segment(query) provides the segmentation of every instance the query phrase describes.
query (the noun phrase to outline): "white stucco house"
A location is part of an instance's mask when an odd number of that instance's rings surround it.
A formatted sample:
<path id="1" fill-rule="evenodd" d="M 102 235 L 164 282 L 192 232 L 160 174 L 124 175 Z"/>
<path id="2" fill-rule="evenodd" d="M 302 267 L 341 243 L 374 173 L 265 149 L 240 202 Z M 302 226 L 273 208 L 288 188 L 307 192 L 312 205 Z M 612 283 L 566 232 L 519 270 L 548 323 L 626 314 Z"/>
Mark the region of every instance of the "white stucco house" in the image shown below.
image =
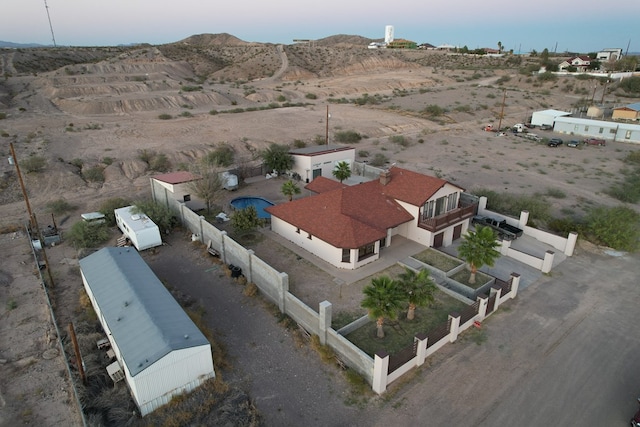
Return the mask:
<path id="1" fill-rule="evenodd" d="M 210 343 L 155 275 L 135 249 L 124 247 L 107 247 L 79 260 L 82 282 L 117 360 L 116 371 L 120 371 L 142 416 L 169 402 L 174 396 L 191 391 L 215 375 Z"/>
<path id="2" fill-rule="evenodd" d="M 596 53 L 596 60 L 604 62 L 609 61 L 615 61 L 619 60 L 622 56 L 623 48 L 606 48 Z"/>
<path id="3" fill-rule="evenodd" d="M 338 162 L 345 161 L 351 166 L 355 160 L 355 148 L 346 146 L 328 144 L 330 145 L 311 146 L 289 151 L 293 158 L 293 165 L 291 171 L 298 174 L 304 182 L 309 183 L 319 176 L 332 177 L 332 173 L 335 167 Z"/>
<path id="4" fill-rule="evenodd" d="M 324 177 L 318 177 L 305 187 L 317 194 L 308 197 L 266 208 L 271 215 L 271 230 L 338 268 L 355 269 L 378 259 L 382 249 L 393 245 L 394 236 L 401 236 L 431 247 L 447 246 L 467 231 L 471 217 L 475 214 L 476 204 L 461 201 L 463 189 L 445 180 L 396 167 L 381 172 L 379 179 L 350 186 Z"/>
<path id="5" fill-rule="evenodd" d="M 187 171 L 179 171 L 155 175 L 150 178 L 151 182 L 152 195 L 153 201 L 174 199 L 185 203 L 192 211 L 196 211 L 206 208 L 205 203 L 196 197 L 193 192 L 189 184 L 202 178 Z"/>

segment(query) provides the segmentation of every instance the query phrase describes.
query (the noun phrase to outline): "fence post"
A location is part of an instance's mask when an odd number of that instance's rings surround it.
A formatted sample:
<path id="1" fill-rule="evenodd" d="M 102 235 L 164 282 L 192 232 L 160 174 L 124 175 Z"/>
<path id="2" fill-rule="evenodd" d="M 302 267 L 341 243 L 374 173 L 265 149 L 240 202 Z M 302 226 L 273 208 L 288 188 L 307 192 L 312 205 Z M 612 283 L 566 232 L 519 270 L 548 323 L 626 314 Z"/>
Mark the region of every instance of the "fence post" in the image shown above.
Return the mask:
<path id="1" fill-rule="evenodd" d="M 523 229 L 527 224 L 529 217 L 529 211 L 524 210 L 522 211 L 521 211 L 518 223 L 518 228 Z"/>
<path id="2" fill-rule="evenodd" d="M 248 251 L 247 249 L 248 260 L 247 273 L 246 278 L 249 283 L 253 283 L 252 272 L 252 260 L 255 255 L 255 253 L 253 250 L 249 249 Z"/>
<path id="3" fill-rule="evenodd" d="M 552 250 L 547 250 L 544 256 L 543 264 L 541 269 L 542 273 L 548 273 L 550 272 L 553 265 L 554 258 L 555 254 Z"/>
<path id="4" fill-rule="evenodd" d="M 511 299 L 514 299 L 517 295 L 521 276 L 517 273 L 513 272 L 511 274 Z"/>
<path id="5" fill-rule="evenodd" d="M 416 359 L 417 357 L 416 366 L 420 366 L 425 363 L 426 357 L 426 353 L 427 347 L 428 337 L 426 333 L 419 333 L 415 335 L 414 340 L 417 340 Z"/>
<path id="6" fill-rule="evenodd" d="M 199 239 L 202 243 L 204 241 L 203 238 L 203 222 L 206 222 L 205 217 L 201 215 L 199 217 Z"/>
<path id="7" fill-rule="evenodd" d="M 477 320 L 482 322 L 485 318 L 487 313 L 488 297 L 484 294 L 477 297 L 477 301 L 479 302 L 478 313 L 478 318 Z"/>
<path id="8" fill-rule="evenodd" d="M 504 239 L 503 239 L 501 243 L 500 252 L 501 255 L 506 256 L 507 256 L 511 243 L 511 241 Z"/>
<path id="9" fill-rule="evenodd" d="M 497 311 L 498 308 L 500 304 L 500 300 L 502 289 L 501 287 L 497 285 L 493 285 L 490 290 L 490 296 L 494 296 L 495 294 L 495 300 L 493 308 L 493 312 Z"/>
<path id="10" fill-rule="evenodd" d="M 478 205 L 478 214 L 480 215 L 484 215 L 485 213 L 488 199 L 486 196 L 482 196 L 479 198 Z"/>
<path id="11" fill-rule="evenodd" d="M 185 203 L 183 202 L 179 202 L 180 219 L 183 226 L 186 226 L 185 221 L 184 213 L 183 210 L 185 206 Z"/>
<path id="12" fill-rule="evenodd" d="M 282 272 L 279 274 L 280 278 L 280 282 L 278 300 L 278 306 L 281 313 L 285 313 L 286 307 L 285 308 L 286 295 L 289 289 L 289 278 L 287 273 Z"/>
<path id="13" fill-rule="evenodd" d="M 328 301 L 324 300 L 319 305 L 319 337 L 321 345 L 326 345 L 327 339 L 327 330 L 331 327 L 332 317 L 332 304 Z"/>
<path id="14" fill-rule="evenodd" d="M 221 234 L 221 242 L 220 257 L 224 264 L 228 264 L 228 262 L 226 254 L 226 247 L 225 243 L 227 236 L 227 232 L 223 230 L 220 234 Z"/>
<path id="15" fill-rule="evenodd" d="M 375 393 L 380 394 L 386 391 L 387 383 L 388 369 L 389 361 L 389 357 L 388 353 L 382 350 L 375 353 L 374 358 L 374 371 L 373 375 L 372 388 Z"/>
<path id="16" fill-rule="evenodd" d="M 567 256 L 572 256 L 574 251 L 578 236 L 579 235 L 575 232 L 570 232 L 568 236 L 567 241 L 565 247 L 564 254 Z"/>
<path id="17" fill-rule="evenodd" d="M 457 337 L 459 333 L 460 319 L 460 314 L 456 312 L 452 312 L 448 317 L 451 323 L 450 322 L 449 342 L 454 343 L 457 339 Z"/>

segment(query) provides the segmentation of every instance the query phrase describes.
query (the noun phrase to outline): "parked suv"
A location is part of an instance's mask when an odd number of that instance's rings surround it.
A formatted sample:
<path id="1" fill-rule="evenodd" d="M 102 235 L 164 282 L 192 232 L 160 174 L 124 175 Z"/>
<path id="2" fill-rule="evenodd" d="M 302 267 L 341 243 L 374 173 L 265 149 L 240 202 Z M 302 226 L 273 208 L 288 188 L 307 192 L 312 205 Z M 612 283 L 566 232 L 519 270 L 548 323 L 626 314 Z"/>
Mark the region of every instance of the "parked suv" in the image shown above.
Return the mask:
<path id="1" fill-rule="evenodd" d="M 558 146 L 563 144 L 563 140 L 559 138 L 551 138 L 548 143 L 548 146 L 551 147 L 558 147 Z"/>
<path id="2" fill-rule="evenodd" d="M 592 138 L 587 138 L 583 140 L 584 144 L 589 145 L 605 146 L 605 141 L 604 139 Z"/>

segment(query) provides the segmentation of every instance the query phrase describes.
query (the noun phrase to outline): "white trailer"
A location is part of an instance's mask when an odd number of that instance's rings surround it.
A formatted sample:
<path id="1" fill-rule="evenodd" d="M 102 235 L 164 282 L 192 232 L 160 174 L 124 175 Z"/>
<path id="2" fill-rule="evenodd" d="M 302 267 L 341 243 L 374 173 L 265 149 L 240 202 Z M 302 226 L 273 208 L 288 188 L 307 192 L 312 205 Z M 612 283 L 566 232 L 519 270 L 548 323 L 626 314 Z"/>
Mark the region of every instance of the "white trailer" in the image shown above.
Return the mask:
<path id="1" fill-rule="evenodd" d="M 114 210 L 116 222 L 119 228 L 122 232 L 131 242 L 135 248 L 139 251 L 162 245 L 162 240 L 158 226 L 149 218 L 144 213 L 132 213 L 134 206 L 129 206 Z"/>

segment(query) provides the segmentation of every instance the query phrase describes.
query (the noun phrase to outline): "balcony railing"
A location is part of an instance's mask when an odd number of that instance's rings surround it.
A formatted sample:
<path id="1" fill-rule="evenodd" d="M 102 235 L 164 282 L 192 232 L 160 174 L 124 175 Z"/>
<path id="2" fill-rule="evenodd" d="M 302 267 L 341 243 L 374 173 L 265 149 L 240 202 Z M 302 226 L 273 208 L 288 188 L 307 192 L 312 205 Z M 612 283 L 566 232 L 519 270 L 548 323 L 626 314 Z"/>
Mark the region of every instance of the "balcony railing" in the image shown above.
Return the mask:
<path id="1" fill-rule="evenodd" d="M 477 209 L 477 204 L 475 203 L 467 206 L 457 208 L 439 216 L 421 220 L 418 222 L 418 226 L 432 232 L 437 232 L 451 225 L 464 220 L 473 216 Z"/>

